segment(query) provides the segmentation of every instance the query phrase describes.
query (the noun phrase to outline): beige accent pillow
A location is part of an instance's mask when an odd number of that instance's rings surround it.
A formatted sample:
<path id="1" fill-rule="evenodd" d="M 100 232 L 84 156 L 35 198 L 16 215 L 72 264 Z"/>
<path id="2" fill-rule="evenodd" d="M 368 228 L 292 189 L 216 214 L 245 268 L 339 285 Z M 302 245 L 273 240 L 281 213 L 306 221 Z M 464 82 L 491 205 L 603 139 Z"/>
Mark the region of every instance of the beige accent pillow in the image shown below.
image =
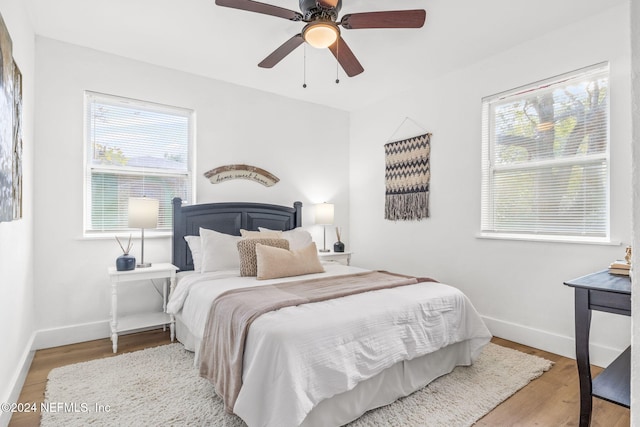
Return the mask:
<path id="1" fill-rule="evenodd" d="M 271 230 L 267 232 L 256 231 L 252 231 L 241 229 L 240 232 L 242 237 L 246 239 L 260 239 L 271 238 L 278 239 L 282 238 L 281 233 L 283 232 L 275 230 Z"/>
<path id="2" fill-rule="evenodd" d="M 244 277 L 249 276 L 255 277 L 257 273 L 256 244 L 266 245 L 267 246 L 281 248 L 287 250 L 289 249 L 289 242 L 285 239 L 272 239 L 266 238 L 264 239 L 243 239 L 238 242 L 237 245 L 240 261 L 240 275 Z"/>
<path id="3" fill-rule="evenodd" d="M 318 258 L 316 245 L 312 243 L 306 247 L 298 250 L 291 251 L 283 249 L 266 246 L 258 243 L 256 244 L 257 276 L 258 280 L 295 276 L 314 273 L 320 273 L 325 271 Z"/>

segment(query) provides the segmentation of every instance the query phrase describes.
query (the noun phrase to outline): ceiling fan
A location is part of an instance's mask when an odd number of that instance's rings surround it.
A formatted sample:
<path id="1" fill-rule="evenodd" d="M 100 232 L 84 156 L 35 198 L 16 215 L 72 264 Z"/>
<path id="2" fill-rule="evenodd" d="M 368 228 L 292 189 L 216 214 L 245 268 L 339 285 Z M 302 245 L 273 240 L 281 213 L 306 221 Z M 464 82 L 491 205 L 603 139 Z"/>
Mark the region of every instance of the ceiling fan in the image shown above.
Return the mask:
<path id="1" fill-rule="evenodd" d="M 362 73 L 364 69 L 349 47 L 341 36 L 340 27 L 347 29 L 402 28 L 419 28 L 423 26 L 426 16 L 425 10 L 420 9 L 356 13 L 344 15 L 338 22 L 338 14 L 342 5 L 342 0 L 299 0 L 299 6 L 302 13 L 272 5 L 250 0 L 215 0 L 216 5 L 274 16 L 294 21 L 299 21 L 307 23 L 301 32 L 295 35 L 285 42 L 257 65 L 263 68 L 272 68 L 301 44 L 305 42 L 316 48 L 329 48 L 348 76 L 352 77 Z"/>

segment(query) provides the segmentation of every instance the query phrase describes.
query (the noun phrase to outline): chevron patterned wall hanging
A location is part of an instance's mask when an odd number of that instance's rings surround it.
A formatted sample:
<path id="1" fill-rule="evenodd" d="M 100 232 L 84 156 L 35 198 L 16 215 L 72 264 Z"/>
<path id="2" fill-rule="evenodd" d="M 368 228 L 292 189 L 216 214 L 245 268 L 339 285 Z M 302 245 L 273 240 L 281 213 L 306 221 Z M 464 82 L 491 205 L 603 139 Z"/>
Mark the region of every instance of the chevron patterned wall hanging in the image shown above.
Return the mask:
<path id="1" fill-rule="evenodd" d="M 385 210 L 385 219 L 392 220 L 419 220 L 429 217 L 429 192 L 430 170 L 430 133 L 385 144 L 385 181 L 386 185 Z"/>

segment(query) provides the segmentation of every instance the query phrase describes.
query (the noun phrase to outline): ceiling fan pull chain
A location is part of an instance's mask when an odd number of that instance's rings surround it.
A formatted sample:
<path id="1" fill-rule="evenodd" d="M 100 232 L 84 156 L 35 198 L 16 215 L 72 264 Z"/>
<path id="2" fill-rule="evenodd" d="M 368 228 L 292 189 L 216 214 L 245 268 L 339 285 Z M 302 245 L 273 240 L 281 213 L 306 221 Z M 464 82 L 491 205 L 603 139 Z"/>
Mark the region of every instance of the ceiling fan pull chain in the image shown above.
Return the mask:
<path id="1" fill-rule="evenodd" d="M 306 42 L 303 46 L 303 83 L 302 87 L 305 88 L 307 87 L 306 80 Z"/>
<path id="2" fill-rule="evenodd" d="M 338 57 L 339 59 L 339 45 L 340 47 L 339 38 L 336 42 L 336 78 L 335 83 L 338 84 L 339 84 L 340 80 L 339 79 L 339 62 Z"/>

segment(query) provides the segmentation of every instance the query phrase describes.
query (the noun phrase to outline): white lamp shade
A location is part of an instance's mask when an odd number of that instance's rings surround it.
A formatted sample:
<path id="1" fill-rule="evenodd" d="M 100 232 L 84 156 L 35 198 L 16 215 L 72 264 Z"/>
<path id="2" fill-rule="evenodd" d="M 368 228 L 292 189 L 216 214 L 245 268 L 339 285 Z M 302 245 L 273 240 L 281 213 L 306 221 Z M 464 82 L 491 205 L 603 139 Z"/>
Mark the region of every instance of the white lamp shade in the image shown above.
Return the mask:
<path id="1" fill-rule="evenodd" d="M 128 207 L 128 226 L 134 228 L 146 228 L 148 229 L 157 228 L 159 207 L 159 201 L 155 199 L 143 197 L 141 198 L 129 198 Z"/>
<path id="2" fill-rule="evenodd" d="M 318 23 L 307 26 L 303 32 L 303 39 L 314 48 L 327 48 L 335 43 L 339 35 L 338 29 L 335 25 L 327 23 Z"/>
<path id="3" fill-rule="evenodd" d="M 334 218 L 334 205 L 329 203 L 323 203 L 315 206 L 315 223 L 322 225 L 328 225 L 333 224 Z"/>

